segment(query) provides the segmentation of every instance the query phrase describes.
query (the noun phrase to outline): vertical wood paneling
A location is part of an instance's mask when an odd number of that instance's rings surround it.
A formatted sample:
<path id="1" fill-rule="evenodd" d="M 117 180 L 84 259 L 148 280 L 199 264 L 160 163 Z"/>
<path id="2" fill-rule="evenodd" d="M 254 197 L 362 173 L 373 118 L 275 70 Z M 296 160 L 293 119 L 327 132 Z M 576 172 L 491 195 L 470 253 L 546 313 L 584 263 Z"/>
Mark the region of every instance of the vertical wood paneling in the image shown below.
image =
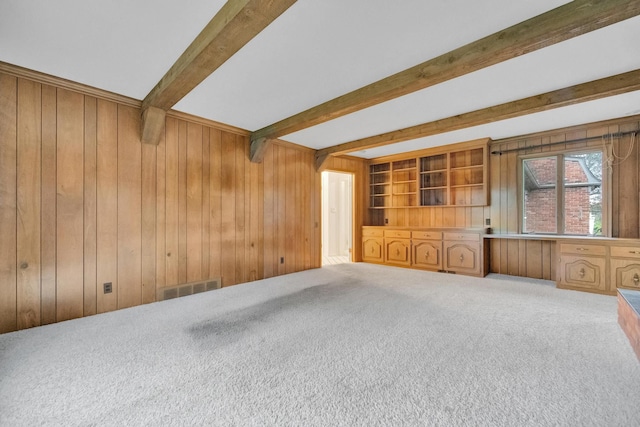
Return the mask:
<path id="1" fill-rule="evenodd" d="M 141 161 L 142 165 L 141 176 L 141 232 L 142 234 L 141 239 L 142 243 L 141 248 L 141 260 L 142 264 L 141 269 L 142 303 L 148 303 L 156 301 L 156 250 L 157 246 L 156 237 L 156 225 L 157 205 L 156 201 L 157 169 L 157 147 L 149 144 L 141 144 Z"/>
<path id="2" fill-rule="evenodd" d="M 286 262 L 286 201 L 286 149 L 280 146 L 276 146 L 277 156 L 276 162 L 274 166 L 277 172 L 276 196 L 277 204 L 276 222 L 277 244 L 276 253 L 277 275 L 281 275 L 286 273 L 285 264 L 281 261 L 281 257 Z"/>
<path id="3" fill-rule="evenodd" d="M 41 86 L 31 81 L 18 79 L 17 135 L 17 295 L 17 328 L 22 329 L 40 325 L 40 257 L 41 171 Z"/>
<path id="4" fill-rule="evenodd" d="M 166 255 L 166 286 L 172 286 L 179 283 L 179 260 L 180 256 L 179 251 L 179 213 L 178 200 L 179 196 L 178 145 L 178 121 L 172 118 L 167 118 L 165 128 L 165 148 L 166 152 L 165 157 L 165 188 L 166 194 L 165 207 L 166 235 L 165 233 Z"/>
<path id="5" fill-rule="evenodd" d="M 220 164 L 221 220 L 221 252 L 220 256 L 222 277 L 224 286 L 229 286 L 237 283 L 235 278 L 236 272 L 236 221 L 235 217 L 236 213 L 235 190 L 235 136 L 223 131 L 221 141 L 221 156 L 226 160 Z"/>
<path id="6" fill-rule="evenodd" d="M 187 283 L 187 266 L 188 248 L 187 244 L 188 232 L 187 203 L 187 161 L 188 139 L 188 123 L 180 120 L 178 123 L 178 216 L 178 249 L 177 253 L 178 257 L 178 283 Z"/>
<path id="7" fill-rule="evenodd" d="M 97 100 L 92 97 L 85 97 L 84 130 L 84 316 L 92 315 L 97 313 L 97 284 L 96 280 L 97 248 L 97 162 Z"/>
<path id="8" fill-rule="evenodd" d="M 277 150 L 276 146 L 266 152 L 262 163 L 264 170 L 263 180 L 264 184 L 264 242 L 263 246 L 264 260 L 264 277 L 268 278 L 276 275 L 277 267 L 274 263 L 274 255 L 276 252 L 276 243 L 275 210 L 276 206 L 275 191 L 275 182 L 276 172 L 274 164 L 275 153 Z"/>
<path id="9" fill-rule="evenodd" d="M 16 201 L 17 126 L 17 78 L 0 74 L 0 92 L 2 96 L 0 104 L 0 243 L 0 296 L 0 333 L 11 331 L 17 329 L 17 311 L 16 307 L 17 295 L 17 278 Z"/>
<path id="10" fill-rule="evenodd" d="M 142 145 L 139 139 L 140 112 L 137 108 L 22 79 L 18 89 L 18 79 L 0 74 L 0 197 L 0 332 L 118 309 L 154 301 L 157 289 L 207 277 L 222 276 L 225 285 L 320 266 L 319 206 L 319 175 L 314 168 L 313 151 L 275 143 L 262 164 L 249 163 L 249 138 L 169 116 L 158 146 Z M 340 159 L 340 168 L 357 169 L 366 176 L 366 161 Z M 112 292 L 104 293 L 104 283 L 112 283 Z"/>
<path id="11" fill-rule="evenodd" d="M 56 322 L 56 192 L 56 182 L 57 178 L 56 165 L 56 103 L 56 91 L 54 87 L 43 85 L 42 90 L 42 142 L 41 203 L 41 324 L 48 324 Z"/>
<path id="12" fill-rule="evenodd" d="M 156 288 L 161 288 L 166 286 L 166 259 L 167 261 L 166 250 L 166 132 L 166 127 L 164 132 L 162 133 L 156 150 L 156 237 Z"/>
<path id="13" fill-rule="evenodd" d="M 201 211 L 202 225 L 201 247 L 202 255 L 201 257 L 202 261 L 202 278 L 211 278 L 210 271 L 210 242 L 211 238 L 210 233 L 211 222 L 210 207 L 210 128 L 204 126 L 202 137 L 202 213 Z"/>
<path id="14" fill-rule="evenodd" d="M 203 279 L 202 270 L 202 187 L 203 173 L 202 126 L 190 123 L 188 123 L 187 128 L 186 161 L 186 249 L 187 253 L 186 260 L 186 282 L 191 282 Z"/>
<path id="15" fill-rule="evenodd" d="M 245 241 L 246 234 L 245 225 L 246 221 L 245 210 L 245 161 L 246 157 L 242 137 L 235 135 L 234 147 L 235 159 L 234 177 L 235 183 L 234 187 L 235 205 L 235 275 L 234 284 L 238 283 L 242 283 L 246 281 L 246 271 L 245 258 L 246 254 Z"/>
<path id="16" fill-rule="evenodd" d="M 141 146 L 138 134 L 140 127 L 140 118 L 138 110 L 126 106 L 118 105 L 118 112 L 118 255 L 118 308 L 125 308 L 141 304 L 142 300 L 141 244 Z"/>
<path id="17" fill-rule="evenodd" d="M 618 223 L 618 236 L 628 238 L 639 238 L 640 221 L 639 217 L 640 213 L 638 171 L 639 168 L 637 155 L 640 136 L 635 134 L 635 142 L 630 134 L 619 139 L 617 153 L 622 159 L 629 153 L 629 157 L 625 160 L 613 160 L 617 163 L 618 175 L 624 184 L 618 187 L 619 191 L 617 205 L 619 214 L 615 221 Z M 619 131 L 624 132 L 638 130 L 637 123 L 630 123 L 625 125 L 621 125 Z"/>
<path id="18" fill-rule="evenodd" d="M 84 255 L 83 251 L 84 229 L 83 223 L 84 193 L 83 183 L 84 175 L 82 166 L 84 162 L 84 95 L 58 88 L 57 103 L 57 241 L 57 283 L 56 287 L 57 321 L 60 321 L 83 316 L 83 271 Z"/>
<path id="19" fill-rule="evenodd" d="M 210 271 L 210 277 L 222 277 L 221 259 L 222 213 L 221 188 L 221 159 L 222 155 L 221 148 L 221 141 L 222 135 L 220 130 L 211 129 L 209 137 L 210 141 L 210 219 L 211 226 L 210 231 L 210 261 L 209 265 Z"/>
<path id="20" fill-rule="evenodd" d="M 118 218 L 118 137 L 117 133 L 118 125 L 117 105 L 109 101 L 98 100 L 97 107 L 98 114 L 97 118 L 97 262 L 96 269 L 98 289 L 97 294 L 97 312 L 100 313 L 114 310 L 118 308 Z M 105 294 L 102 287 L 106 283 L 112 283 L 112 293 Z"/>

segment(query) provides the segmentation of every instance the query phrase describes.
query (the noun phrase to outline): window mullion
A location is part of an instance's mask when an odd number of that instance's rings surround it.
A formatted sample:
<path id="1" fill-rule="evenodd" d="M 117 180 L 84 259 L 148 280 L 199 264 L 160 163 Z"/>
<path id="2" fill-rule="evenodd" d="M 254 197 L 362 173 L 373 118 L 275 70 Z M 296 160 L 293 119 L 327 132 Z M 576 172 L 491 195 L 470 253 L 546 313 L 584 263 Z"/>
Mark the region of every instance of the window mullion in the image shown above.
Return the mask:
<path id="1" fill-rule="evenodd" d="M 564 179 L 565 173 L 564 158 L 564 154 L 558 154 L 556 158 L 556 170 L 557 174 L 556 179 L 556 208 L 557 234 L 561 235 L 565 234 L 565 202 Z"/>

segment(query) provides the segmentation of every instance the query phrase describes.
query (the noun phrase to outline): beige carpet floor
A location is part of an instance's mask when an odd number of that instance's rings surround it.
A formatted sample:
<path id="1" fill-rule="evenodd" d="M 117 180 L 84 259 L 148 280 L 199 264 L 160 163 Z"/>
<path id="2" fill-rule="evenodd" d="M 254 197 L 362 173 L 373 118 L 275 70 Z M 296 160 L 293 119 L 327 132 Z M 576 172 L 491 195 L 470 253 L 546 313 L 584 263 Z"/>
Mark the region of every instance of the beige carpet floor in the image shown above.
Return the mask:
<path id="1" fill-rule="evenodd" d="M 616 298 L 556 289 L 547 282 L 492 276 L 482 279 L 358 263 L 337 265 L 52 325 L 0 335 L 0 426 L 175 425 L 394 426 L 411 425 L 472 426 L 638 426 L 640 418 L 640 364 L 617 323 Z"/>

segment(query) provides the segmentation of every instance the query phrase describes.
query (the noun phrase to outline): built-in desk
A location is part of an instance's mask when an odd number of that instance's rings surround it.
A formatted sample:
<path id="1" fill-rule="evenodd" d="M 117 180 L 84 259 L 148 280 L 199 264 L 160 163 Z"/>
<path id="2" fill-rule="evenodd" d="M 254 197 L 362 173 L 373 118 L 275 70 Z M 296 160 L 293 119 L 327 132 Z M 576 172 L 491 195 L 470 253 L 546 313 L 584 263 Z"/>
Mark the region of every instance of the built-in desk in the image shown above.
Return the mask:
<path id="1" fill-rule="evenodd" d="M 482 237 L 486 240 L 493 239 L 500 239 L 524 241 L 536 240 L 551 241 L 555 248 L 555 277 L 551 278 L 556 281 L 558 288 L 571 289 L 604 294 L 615 295 L 618 288 L 640 290 L 640 239 L 632 239 L 601 237 L 566 236 L 535 234 L 487 234 Z"/>

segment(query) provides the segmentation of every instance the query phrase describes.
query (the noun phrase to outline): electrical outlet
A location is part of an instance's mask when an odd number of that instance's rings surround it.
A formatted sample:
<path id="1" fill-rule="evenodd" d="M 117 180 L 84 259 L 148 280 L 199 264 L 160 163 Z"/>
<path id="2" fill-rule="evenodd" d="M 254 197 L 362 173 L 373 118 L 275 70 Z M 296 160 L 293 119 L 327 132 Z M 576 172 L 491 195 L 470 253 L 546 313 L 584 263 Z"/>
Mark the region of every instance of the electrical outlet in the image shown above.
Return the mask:
<path id="1" fill-rule="evenodd" d="M 384 220 L 385 224 L 388 224 L 388 218 L 385 218 Z"/>
<path id="2" fill-rule="evenodd" d="M 486 226 L 490 226 L 491 224 L 491 220 L 490 218 L 486 218 L 485 220 L 485 224 Z"/>
<path id="3" fill-rule="evenodd" d="M 112 293 L 112 282 L 108 282 L 103 284 L 103 289 L 105 294 L 110 293 Z"/>

